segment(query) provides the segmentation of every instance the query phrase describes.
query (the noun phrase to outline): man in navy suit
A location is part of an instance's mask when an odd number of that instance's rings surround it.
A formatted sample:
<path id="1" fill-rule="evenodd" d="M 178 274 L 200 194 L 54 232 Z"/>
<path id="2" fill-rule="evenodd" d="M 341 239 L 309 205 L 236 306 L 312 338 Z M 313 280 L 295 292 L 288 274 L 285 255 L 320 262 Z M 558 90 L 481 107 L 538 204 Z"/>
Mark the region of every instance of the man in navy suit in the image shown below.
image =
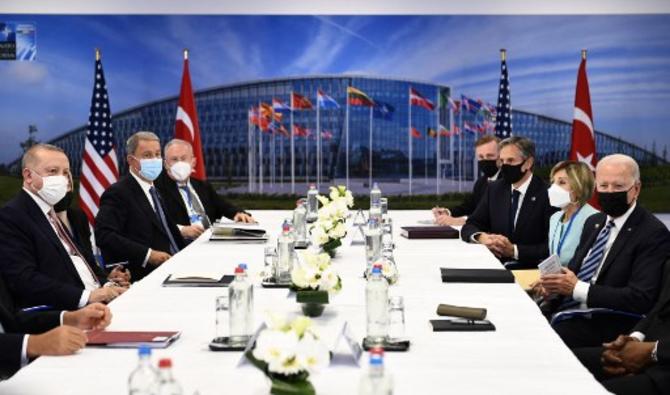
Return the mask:
<path id="1" fill-rule="evenodd" d="M 45 144 L 39 144 L 30 148 L 22 157 L 23 188 L 0 212 L 0 273 L 6 281 L 9 289 L 19 307 L 28 307 L 38 305 L 48 305 L 56 309 L 78 309 L 89 303 L 110 301 L 125 291 L 124 287 L 113 286 L 115 279 L 127 276 L 117 270 L 107 275 L 95 262 L 94 258 L 76 242 L 70 236 L 55 212 L 54 207 L 67 193 L 70 171 L 68 158 L 60 148 Z"/>
<path id="2" fill-rule="evenodd" d="M 606 308 L 639 315 L 647 314 L 654 305 L 660 292 L 663 266 L 670 251 L 670 230 L 652 214 L 639 205 L 637 201 L 641 188 L 639 167 L 632 157 L 616 154 L 601 158 L 596 169 L 596 186 L 603 213 L 595 214 L 585 222 L 579 245 L 570 264 L 559 274 L 547 275 L 541 278 L 542 291 L 543 295 L 560 295 L 543 306 L 545 312 L 550 313 L 589 308 Z M 570 348 L 598 346 L 622 333 L 627 333 L 639 319 L 620 315 L 591 314 L 554 323 L 554 328 Z"/>
<path id="3" fill-rule="evenodd" d="M 489 184 L 480 202 L 461 230 L 461 236 L 464 241 L 483 244 L 509 268 L 523 268 L 536 267 L 548 254 L 548 230 L 550 217 L 557 210 L 549 204 L 547 187 L 541 179 L 533 174 L 535 155 L 535 144 L 529 139 L 514 136 L 500 142 L 501 179 Z"/>
<path id="4" fill-rule="evenodd" d="M 93 329 L 102 330 L 111 323 L 111 313 L 109 308 L 99 303 L 94 303 L 74 312 L 62 311 L 34 312 L 15 312 L 12 299 L 5 287 L 5 283 L 0 276 L 0 380 L 11 376 L 19 369 L 27 364 L 29 360 L 44 355 L 66 355 L 74 353 L 85 346 L 87 339 L 83 330 Z"/>
<path id="5" fill-rule="evenodd" d="M 95 228 L 96 240 L 106 263 L 127 262 L 133 281 L 140 280 L 184 247 L 185 243 L 179 231 L 167 212 L 164 200 L 154 183 L 162 171 L 163 165 L 159 138 L 153 132 L 141 131 L 131 136 L 126 143 L 127 160 L 130 173 L 108 188 L 101 197 L 99 212 L 96 217 Z"/>

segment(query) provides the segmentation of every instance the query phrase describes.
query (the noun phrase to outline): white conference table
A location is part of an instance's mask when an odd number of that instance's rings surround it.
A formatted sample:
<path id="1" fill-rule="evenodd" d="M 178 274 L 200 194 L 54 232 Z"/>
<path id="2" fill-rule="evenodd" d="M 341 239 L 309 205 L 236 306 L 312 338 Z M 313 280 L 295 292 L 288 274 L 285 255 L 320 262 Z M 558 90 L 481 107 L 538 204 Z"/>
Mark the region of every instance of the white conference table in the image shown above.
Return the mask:
<path id="1" fill-rule="evenodd" d="M 390 294 L 404 296 L 406 313 L 406 331 L 412 342 L 410 351 L 405 353 L 386 353 L 386 368 L 394 377 L 396 394 L 476 393 L 489 394 L 592 394 L 607 393 L 555 334 L 532 301 L 517 284 L 445 284 L 441 282 L 439 267 L 500 268 L 500 264 L 483 246 L 467 244 L 459 240 L 408 240 L 399 236 L 401 226 L 416 225 L 418 219 L 427 219 L 430 213 L 415 211 L 392 211 L 396 248 L 395 255 L 400 274 L 400 283 L 390 288 Z M 214 301 L 216 296 L 226 292 L 228 288 L 165 288 L 160 285 L 168 274 L 188 268 L 231 272 L 238 263 L 247 262 L 251 275 L 257 283 L 254 290 L 256 323 L 261 324 L 264 312 L 269 310 L 297 314 L 301 311 L 286 289 L 266 289 L 260 287 L 258 275 L 263 267 L 263 245 L 234 245 L 207 241 L 205 234 L 109 305 L 114 315 L 110 330 L 181 330 L 182 337 L 168 348 L 154 351 L 154 361 L 161 357 L 172 357 L 174 374 L 184 389 L 184 394 L 261 394 L 268 393 L 269 382 L 260 371 L 247 364 L 237 367 L 242 353 L 211 352 L 206 345 L 215 335 Z M 137 363 L 136 349 L 87 349 L 72 356 L 39 358 L 0 386 L 0 394 L 127 394 L 127 378 Z M 363 271 L 365 255 L 363 246 L 350 246 L 348 238 L 333 261 L 343 279 L 343 290 L 332 299 L 323 316 L 315 319 L 325 342 L 332 345 L 337 331 L 346 319 L 357 337 L 365 336 L 365 308 Z M 436 309 L 439 302 L 488 308 L 488 317 L 498 329 L 494 332 L 433 332 L 428 321 L 437 318 Z M 311 380 L 319 394 L 356 394 L 360 377 L 367 367 L 367 352 L 361 359 L 361 366 L 338 364 L 311 376 Z M 289 211 L 257 211 L 253 214 L 272 235 L 278 234 L 282 220 L 289 215 Z"/>

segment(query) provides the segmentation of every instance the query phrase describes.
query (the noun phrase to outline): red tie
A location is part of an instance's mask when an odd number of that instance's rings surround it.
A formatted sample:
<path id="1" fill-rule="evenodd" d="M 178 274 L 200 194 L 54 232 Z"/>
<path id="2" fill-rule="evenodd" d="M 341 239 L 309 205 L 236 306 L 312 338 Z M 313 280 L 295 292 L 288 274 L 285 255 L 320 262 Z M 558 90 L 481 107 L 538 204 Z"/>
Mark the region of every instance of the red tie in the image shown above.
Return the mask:
<path id="1" fill-rule="evenodd" d="M 52 224 L 56 228 L 58 237 L 69 249 L 68 254 L 77 256 L 82 260 L 91 274 L 98 286 L 100 286 L 98 279 L 83 255 L 78 249 L 73 241 L 72 241 L 60 220 L 52 209 L 48 214 L 49 219 Z"/>

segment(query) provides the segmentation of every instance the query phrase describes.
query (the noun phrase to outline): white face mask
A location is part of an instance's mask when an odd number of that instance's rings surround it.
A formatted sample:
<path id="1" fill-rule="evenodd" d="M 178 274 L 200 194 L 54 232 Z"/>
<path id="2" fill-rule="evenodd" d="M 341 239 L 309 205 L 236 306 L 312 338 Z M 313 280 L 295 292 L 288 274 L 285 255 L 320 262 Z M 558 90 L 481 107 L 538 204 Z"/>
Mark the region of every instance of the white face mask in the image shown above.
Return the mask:
<path id="1" fill-rule="evenodd" d="M 570 193 L 557 184 L 552 184 L 548 191 L 549 201 L 551 206 L 563 209 L 568 206 L 571 202 Z"/>
<path id="2" fill-rule="evenodd" d="M 170 168 L 170 172 L 177 181 L 182 182 L 186 181 L 190 176 L 192 172 L 192 168 L 190 163 L 180 161 L 173 164 Z"/>
<path id="3" fill-rule="evenodd" d="M 43 184 L 41 189 L 37 191 L 38 196 L 44 200 L 48 204 L 52 206 L 59 202 L 66 194 L 69 186 L 69 181 L 67 177 L 61 175 L 51 176 L 40 176 L 37 172 L 30 170 L 35 174 L 42 178 L 42 182 Z"/>

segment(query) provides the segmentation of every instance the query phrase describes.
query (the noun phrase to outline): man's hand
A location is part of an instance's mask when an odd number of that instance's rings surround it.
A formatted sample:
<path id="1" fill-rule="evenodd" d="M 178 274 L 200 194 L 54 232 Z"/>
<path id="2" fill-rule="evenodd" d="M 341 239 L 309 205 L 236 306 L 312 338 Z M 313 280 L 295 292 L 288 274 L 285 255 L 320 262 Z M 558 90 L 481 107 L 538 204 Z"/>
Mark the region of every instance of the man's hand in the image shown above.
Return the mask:
<path id="1" fill-rule="evenodd" d="M 153 266 L 158 266 L 167 260 L 171 258 L 171 255 L 163 251 L 151 250 L 151 252 L 147 263 Z"/>
<path id="2" fill-rule="evenodd" d="M 45 355 L 69 355 L 74 353 L 84 347 L 87 341 L 87 336 L 82 330 L 71 326 L 61 326 L 39 335 L 30 335 L 27 344 L 27 353 L 28 357 L 33 358 Z"/>
<path id="3" fill-rule="evenodd" d="M 111 322 L 112 315 L 110 309 L 106 306 L 100 303 L 93 303 L 79 310 L 71 312 L 65 312 L 63 316 L 63 324 L 75 327 L 84 330 L 101 330 L 107 327 Z"/>
<path id="4" fill-rule="evenodd" d="M 500 257 L 500 247 L 494 234 L 485 233 L 481 233 L 481 234 L 477 236 L 476 240 L 481 244 L 487 247 L 495 256 Z"/>
<path id="5" fill-rule="evenodd" d="M 653 363 L 651 358 L 651 354 L 655 345 L 655 342 L 639 342 L 633 341 L 626 343 L 621 351 L 619 351 L 619 356 L 622 361 L 622 365 L 628 374 L 635 374 L 640 372 Z"/>
<path id="6" fill-rule="evenodd" d="M 109 287 L 106 286 L 93 290 L 90 294 L 88 302 L 89 304 L 96 303 L 106 303 L 110 302 L 120 295 L 124 293 L 127 289 L 122 287 L 114 286 Z"/>
<path id="7" fill-rule="evenodd" d="M 511 242 L 506 236 L 496 234 L 492 235 L 495 245 L 500 257 L 507 258 L 514 258 L 514 246 Z"/>
<path id="8" fill-rule="evenodd" d="M 436 221 L 438 217 L 442 215 L 446 215 L 450 216 L 451 215 L 450 211 L 446 208 L 445 208 L 437 206 L 431 210 Z"/>
<path id="9" fill-rule="evenodd" d="M 130 282 L 131 276 L 129 271 L 124 269 L 120 266 L 115 266 L 113 270 L 108 274 L 107 278 L 108 280 L 117 284 L 122 287 L 126 287 L 126 288 L 130 286 Z"/>
<path id="10" fill-rule="evenodd" d="M 195 225 L 181 227 L 180 232 L 183 237 L 187 239 L 195 240 L 196 239 L 203 233 L 205 229 L 201 225 L 197 224 L 193 224 Z"/>
<path id="11" fill-rule="evenodd" d="M 236 213 L 233 219 L 235 222 L 250 223 L 256 223 L 256 222 L 252 216 L 246 213 L 242 212 L 237 212 L 239 213 Z"/>
<path id="12" fill-rule="evenodd" d="M 601 362 L 605 373 L 611 376 L 620 376 L 626 374 L 626 370 L 622 363 L 624 363 L 620 355 L 620 352 L 628 342 L 637 342 L 637 339 L 626 335 L 619 335 L 614 341 L 603 344 L 604 350 L 601 358 Z"/>
<path id="13" fill-rule="evenodd" d="M 562 268 L 562 274 L 549 274 L 541 277 L 540 281 L 547 292 L 566 296 L 571 296 L 578 281 L 578 279 L 572 271 L 566 268 Z"/>
<path id="14" fill-rule="evenodd" d="M 544 288 L 541 283 L 542 282 L 538 280 L 530 284 L 530 291 L 532 296 L 536 298 L 540 297 L 545 298 L 550 295 L 549 294 Z"/>
<path id="15" fill-rule="evenodd" d="M 453 217 L 448 214 L 444 213 L 445 214 L 437 215 L 435 218 L 435 223 L 439 225 L 446 226 L 461 226 L 465 224 L 465 218 L 463 217 Z"/>

